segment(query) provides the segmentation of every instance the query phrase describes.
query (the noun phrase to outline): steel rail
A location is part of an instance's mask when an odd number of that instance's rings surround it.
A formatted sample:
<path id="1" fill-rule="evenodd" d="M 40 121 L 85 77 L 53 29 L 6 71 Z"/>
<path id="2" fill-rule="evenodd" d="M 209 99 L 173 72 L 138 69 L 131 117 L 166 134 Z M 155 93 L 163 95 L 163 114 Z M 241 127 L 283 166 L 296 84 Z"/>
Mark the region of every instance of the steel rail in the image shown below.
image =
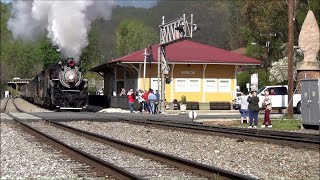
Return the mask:
<path id="1" fill-rule="evenodd" d="M 254 136 L 260 138 L 271 138 L 277 140 L 285 140 L 293 142 L 297 142 L 309 144 L 316 144 L 320 145 L 320 134 L 315 134 L 299 133 L 293 132 L 277 131 L 271 130 L 255 129 L 241 128 L 235 127 L 213 126 L 204 125 L 200 123 L 192 122 L 185 122 L 179 121 L 181 122 L 166 120 L 160 120 L 146 119 L 142 120 L 134 119 L 136 120 L 129 119 L 122 117 L 120 118 L 116 116 L 108 116 L 116 118 L 121 121 L 141 123 L 149 124 L 153 124 L 163 126 L 178 128 L 203 131 L 206 132 L 213 132 L 226 133 L 247 136 Z M 98 117 L 103 115 L 97 114 Z M 104 114 L 103 117 L 107 117 Z"/>
<path id="2" fill-rule="evenodd" d="M 75 159 L 83 161 L 85 163 L 90 165 L 96 169 L 99 176 L 111 176 L 117 179 L 125 179 L 143 180 L 144 178 L 138 176 L 128 171 L 113 164 L 96 157 L 76 148 L 72 147 L 61 141 L 34 128 L 21 120 L 10 114 L 9 114 L 13 119 L 21 125 L 23 129 L 24 129 L 29 133 L 39 138 L 44 140 L 47 143 L 51 144 L 55 147 L 65 152 Z M 23 112 L 17 105 L 13 102 L 18 111 Z"/>
<path id="3" fill-rule="evenodd" d="M 312 139 L 320 141 L 320 134 L 314 134 L 300 133 L 292 132 L 278 131 L 270 130 L 256 129 L 252 129 L 233 127 L 216 126 L 212 126 L 204 125 L 200 123 L 181 122 L 171 121 L 161 121 L 149 119 L 147 119 L 148 121 L 161 122 L 166 122 L 175 124 L 192 125 L 190 126 L 205 127 L 219 129 L 223 129 L 235 131 L 240 132 L 246 132 L 260 134 L 274 135 L 290 137 L 295 138 L 303 138 L 312 140 Z"/>
<path id="4" fill-rule="evenodd" d="M 239 128 L 233 128 L 214 126 L 209 126 L 197 124 L 174 123 L 170 122 L 163 121 L 137 120 L 133 120 L 125 119 L 121 118 L 120 120 L 122 121 L 146 124 L 177 128 L 192 130 L 203 132 L 209 132 L 224 133 L 244 136 L 248 136 L 252 137 L 268 139 L 285 141 L 302 143 L 308 145 L 320 145 L 320 136 L 316 135 L 302 134 L 299 137 L 299 133 L 282 132 L 276 131 L 267 130 L 263 130 Z"/>
<path id="5" fill-rule="evenodd" d="M 67 130 L 80 135 L 85 136 L 110 145 L 144 156 L 166 163 L 170 164 L 177 167 L 188 170 L 196 174 L 207 177 L 211 179 L 256 179 L 256 178 L 226 170 L 192 161 L 175 156 L 164 153 L 139 146 L 112 138 L 104 136 L 94 133 L 86 131 L 73 127 L 57 122 L 46 120 L 51 124 L 63 129 Z"/>
<path id="6" fill-rule="evenodd" d="M 10 96 L 9 98 L 7 98 L 3 109 L 1 109 L 1 113 L 5 113 L 5 112 L 8 102 L 11 98 Z"/>

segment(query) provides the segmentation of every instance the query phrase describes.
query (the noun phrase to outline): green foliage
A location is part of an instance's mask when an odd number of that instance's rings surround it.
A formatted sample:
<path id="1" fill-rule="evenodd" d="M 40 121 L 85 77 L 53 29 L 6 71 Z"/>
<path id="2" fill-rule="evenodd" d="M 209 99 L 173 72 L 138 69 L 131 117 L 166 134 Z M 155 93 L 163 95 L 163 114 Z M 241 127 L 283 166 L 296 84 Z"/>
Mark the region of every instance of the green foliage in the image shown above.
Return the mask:
<path id="1" fill-rule="evenodd" d="M 299 130 L 301 126 L 301 121 L 296 119 L 286 120 L 280 121 L 282 120 L 276 119 L 271 119 L 272 125 L 272 130 L 276 130 L 287 131 Z M 263 123 L 263 117 L 260 116 L 260 118 L 258 122 L 258 126 L 262 125 Z M 249 126 L 247 125 L 249 124 L 240 124 L 240 126 L 245 127 Z"/>
<path id="2" fill-rule="evenodd" d="M 149 46 L 155 43 L 156 43 L 156 34 L 155 30 L 150 27 L 149 27 L 138 21 L 134 20 L 125 20 L 120 23 L 120 24 L 116 32 L 116 46 L 117 54 L 120 56 L 128 54 Z"/>
<path id="3" fill-rule="evenodd" d="M 52 45 L 49 39 L 45 38 L 42 38 L 41 44 L 40 48 L 41 52 L 40 58 L 44 65 L 44 68 L 47 68 L 52 65 L 58 62 L 60 59 L 61 58 L 60 55 Z"/>
<path id="4" fill-rule="evenodd" d="M 183 95 L 182 94 L 180 104 L 186 104 L 186 97 L 187 96 Z"/>
<path id="5" fill-rule="evenodd" d="M 81 67 L 85 72 L 89 69 L 98 65 L 109 61 L 118 56 L 124 55 L 146 47 L 159 42 L 159 25 L 161 22 L 161 17 L 165 14 L 165 21 L 167 22 L 181 16 L 184 12 L 188 17 L 192 12 L 194 15 L 194 22 L 197 23 L 201 30 L 195 33 L 192 40 L 229 50 L 247 46 L 247 55 L 261 60 L 263 64 L 269 65 L 273 62 L 283 58 L 283 46 L 287 41 L 288 24 L 287 7 L 287 1 L 267 0 L 263 1 L 253 0 L 221 0 L 209 1 L 205 0 L 193 1 L 180 1 L 160 0 L 158 5 L 149 9 L 126 7 L 114 7 L 111 21 L 104 21 L 98 20 L 92 23 L 92 27 L 89 36 L 89 45 L 85 48 L 81 57 Z M 19 41 L 12 41 L 11 33 L 7 28 L 7 22 L 10 15 L 10 4 L 0 3 L 1 7 L 1 74 L 0 88 L 3 88 L 6 84 L 6 80 L 16 76 L 23 78 L 31 78 L 38 73 L 45 67 L 57 62 L 60 58 L 60 54 L 55 51 L 48 39 L 44 36 L 37 41 L 30 44 Z M 295 10 L 297 22 L 295 32 L 295 45 L 297 45 L 298 34 L 308 11 L 310 8 L 314 13 L 320 26 L 320 7 L 319 0 L 298 0 Z M 241 87 L 245 87 L 245 82 L 250 82 L 250 77 L 248 72 L 239 73 L 238 80 Z M 253 71 L 259 71 L 259 86 L 265 82 L 265 69 Z M 268 40 L 271 42 L 268 54 L 264 43 Z M 278 32 L 278 37 L 267 37 L 270 32 Z M 88 75 L 85 77 L 89 77 L 97 75 Z M 257 45 L 251 45 L 253 41 Z M 97 78 L 102 77 L 98 75 Z"/>
<path id="6" fill-rule="evenodd" d="M 251 74 L 256 73 L 258 73 L 258 86 L 259 88 L 267 85 L 266 82 L 266 70 L 262 68 L 252 68 L 252 69 L 244 71 L 241 72 L 237 74 L 237 84 L 239 85 L 240 89 L 240 91 L 242 91 L 246 89 L 246 83 L 250 83 L 251 79 Z M 280 84 L 275 81 L 270 81 L 268 76 L 268 85 L 277 85 Z"/>

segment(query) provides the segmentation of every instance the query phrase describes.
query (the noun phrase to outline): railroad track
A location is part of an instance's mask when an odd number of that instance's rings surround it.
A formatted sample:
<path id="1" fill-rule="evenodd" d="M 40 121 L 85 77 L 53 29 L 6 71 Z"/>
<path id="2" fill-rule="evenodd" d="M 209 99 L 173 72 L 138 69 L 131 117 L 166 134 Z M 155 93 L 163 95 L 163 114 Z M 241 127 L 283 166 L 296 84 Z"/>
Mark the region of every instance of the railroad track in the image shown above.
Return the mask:
<path id="1" fill-rule="evenodd" d="M 209 126 L 197 123 L 185 123 L 169 121 L 162 122 L 164 121 L 150 120 L 130 120 L 122 119 L 122 121 L 138 123 L 149 124 L 158 126 L 175 128 L 200 132 L 211 133 L 215 133 L 231 135 L 231 137 L 235 138 L 234 135 L 236 135 L 244 139 L 248 138 L 250 139 L 255 138 L 260 140 L 263 139 L 267 141 L 289 145 L 294 145 L 292 146 L 299 147 L 314 148 L 319 149 L 320 145 L 320 134 L 311 134 L 279 131 L 256 129 L 238 128 L 234 127 L 214 126 Z"/>
<path id="2" fill-rule="evenodd" d="M 11 116 L 16 122 L 18 122 L 22 129 L 44 142 L 46 142 L 51 145 L 60 150 L 61 150 L 68 155 L 73 159 L 76 161 L 79 161 L 89 165 L 95 169 L 98 177 L 106 177 L 114 179 L 141 179 L 141 178 L 127 171 L 112 164 L 95 157 L 85 152 L 72 147 L 63 142 L 58 139 L 38 130 L 22 120 L 10 114 L 7 115 Z M 25 112 L 14 103 L 14 99 L 12 99 L 12 102 L 18 112 L 23 112 L 21 113 Z M 38 122 L 40 121 L 36 121 L 34 122 Z"/>
<path id="3" fill-rule="evenodd" d="M 1 113 L 5 113 L 8 102 L 11 98 L 6 98 L 4 104 L 2 108 L 2 101 L 1 103 Z M 2 99 L 3 102 L 4 99 Z"/>
<path id="4" fill-rule="evenodd" d="M 217 135 L 226 136 L 233 138 L 237 138 L 241 140 L 261 140 L 278 144 L 284 145 L 288 145 L 294 147 L 304 148 L 319 149 L 320 147 L 320 134 L 312 134 L 291 132 L 270 130 L 242 128 L 221 126 L 212 126 L 204 125 L 200 123 L 188 122 L 175 121 L 146 119 L 146 120 L 125 118 L 126 117 L 119 117 L 107 115 L 97 114 L 97 116 L 112 117 L 120 121 L 137 124 L 154 125 L 159 127 L 170 128 L 181 130 L 185 130 L 194 132 L 199 133 L 205 133 Z"/>
<path id="5" fill-rule="evenodd" d="M 27 123 L 20 119 L 12 117 L 31 133 L 42 138 L 75 157 L 96 168 L 100 176 L 110 175 L 116 179 L 140 179 L 165 178 L 169 179 L 173 178 L 194 179 L 255 179 L 255 178 L 214 167 L 202 164 L 156 151 L 145 148 L 132 144 L 103 136 L 93 133 L 78 129 L 53 121 L 31 122 Z M 103 157 L 109 152 L 116 152 L 120 150 L 123 154 L 115 157 L 125 157 L 126 161 L 134 162 L 135 166 L 133 167 L 119 167 L 121 163 L 118 166 L 108 162 L 108 158 Z M 95 153 L 93 154 L 84 149 L 88 147 L 95 149 L 94 152 L 99 152 L 103 151 L 105 153 Z M 79 142 L 83 146 L 68 144 L 66 140 L 70 141 L 71 138 L 73 142 Z M 145 162 L 153 165 L 141 169 L 145 163 Z M 109 160 L 114 158 L 116 154 L 112 153 L 109 158 Z M 137 165 L 138 161 L 142 161 L 142 165 Z M 130 152 L 131 156 L 125 156 Z M 140 167 L 140 172 L 136 169 Z"/>

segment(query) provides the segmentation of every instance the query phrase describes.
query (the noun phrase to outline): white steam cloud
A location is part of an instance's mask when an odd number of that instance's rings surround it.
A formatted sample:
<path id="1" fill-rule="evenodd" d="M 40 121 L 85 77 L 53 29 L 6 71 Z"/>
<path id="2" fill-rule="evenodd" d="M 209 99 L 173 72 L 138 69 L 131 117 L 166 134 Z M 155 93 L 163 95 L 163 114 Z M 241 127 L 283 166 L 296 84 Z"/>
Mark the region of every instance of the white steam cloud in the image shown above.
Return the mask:
<path id="1" fill-rule="evenodd" d="M 51 39 L 52 44 L 58 46 L 61 52 L 64 57 L 72 57 L 78 60 L 83 50 L 88 44 L 88 33 L 90 30 L 91 22 L 98 18 L 102 18 L 106 20 L 110 19 L 113 5 L 113 0 L 65 0 L 67 1 L 59 0 L 34 0 L 32 1 L 14 1 L 12 4 L 12 16 L 8 22 L 8 29 L 12 32 L 14 39 L 21 39 L 27 41 L 35 40 L 40 34 L 47 31 L 47 37 Z"/>

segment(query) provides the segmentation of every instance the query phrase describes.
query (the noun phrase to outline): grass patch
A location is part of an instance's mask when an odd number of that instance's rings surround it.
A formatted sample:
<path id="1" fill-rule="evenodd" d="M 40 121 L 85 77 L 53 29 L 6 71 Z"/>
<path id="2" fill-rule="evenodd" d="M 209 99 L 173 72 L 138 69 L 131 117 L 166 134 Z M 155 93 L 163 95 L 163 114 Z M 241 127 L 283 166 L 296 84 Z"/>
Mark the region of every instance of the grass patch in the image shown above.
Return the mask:
<path id="1" fill-rule="evenodd" d="M 278 119 L 271 119 L 272 126 L 272 130 L 296 130 L 300 129 L 301 123 L 301 121 L 296 119 L 284 119 L 281 121 Z M 260 128 L 263 123 L 263 119 L 259 119 L 258 124 L 258 128 Z M 241 124 L 238 126 L 247 127 L 250 125 L 248 124 Z"/>

